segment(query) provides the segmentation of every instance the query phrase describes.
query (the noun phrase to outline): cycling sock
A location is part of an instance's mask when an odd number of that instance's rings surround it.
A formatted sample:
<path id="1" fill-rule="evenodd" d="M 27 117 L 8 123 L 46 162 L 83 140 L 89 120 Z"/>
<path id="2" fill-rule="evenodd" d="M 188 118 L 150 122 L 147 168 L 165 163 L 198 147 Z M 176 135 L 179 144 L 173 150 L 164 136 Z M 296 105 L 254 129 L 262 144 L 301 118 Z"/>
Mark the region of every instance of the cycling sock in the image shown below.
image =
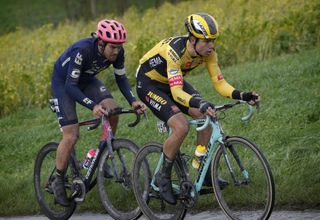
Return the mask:
<path id="1" fill-rule="evenodd" d="M 162 174 L 166 176 L 171 176 L 171 172 L 174 160 L 171 160 L 164 155 L 164 159 L 162 169 Z"/>
<path id="2" fill-rule="evenodd" d="M 64 170 L 62 170 L 56 169 L 56 175 L 59 177 L 64 177 L 66 171 Z"/>

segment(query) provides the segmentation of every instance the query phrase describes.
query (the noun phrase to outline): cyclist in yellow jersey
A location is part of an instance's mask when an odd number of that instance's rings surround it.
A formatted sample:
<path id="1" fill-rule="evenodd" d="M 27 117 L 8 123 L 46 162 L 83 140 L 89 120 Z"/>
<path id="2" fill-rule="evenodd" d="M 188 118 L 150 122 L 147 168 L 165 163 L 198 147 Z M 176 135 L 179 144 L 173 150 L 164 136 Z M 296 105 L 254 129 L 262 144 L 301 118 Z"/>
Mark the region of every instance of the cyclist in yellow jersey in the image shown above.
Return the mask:
<path id="1" fill-rule="evenodd" d="M 214 104 L 202 99 L 199 93 L 183 78 L 187 73 L 201 64 L 205 64 L 214 88 L 221 95 L 225 97 L 244 100 L 253 105 L 257 104 L 260 100 L 260 96 L 254 92 L 242 92 L 236 89 L 225 80 L 218 65 L 217 55 L 214 47 L 214 43 L 219 34 L 218 25 L 214 18 L 208 14 L 204 13 L 196 13 L 188 16 L 185 23 L 189 35 L 168 38 L 160 42 L 142 57 L 137 73 L 137 93 L 139 97 L 151 110 L 159 119 L 165 122 L 172 129 L 172 133 L 163 144 L 163 151 L 165 158 L 162 168 L 156 176 L 156 183 L 160 189 L 160 193 L 164 200 L 171 204 L 176 204 L 176 199 L 172 193 L 171 178 L 170 179 L 172 167 L 176 154 L 188 132 L 189 128 L 188 121 L 184 114 L 190 115 L 193 118 L 202 118 L 205 113 L 215 117 Z M 207 146 L 210 134 L 210 128 L 198 133 L 197 140 L 198 144 Z"/>

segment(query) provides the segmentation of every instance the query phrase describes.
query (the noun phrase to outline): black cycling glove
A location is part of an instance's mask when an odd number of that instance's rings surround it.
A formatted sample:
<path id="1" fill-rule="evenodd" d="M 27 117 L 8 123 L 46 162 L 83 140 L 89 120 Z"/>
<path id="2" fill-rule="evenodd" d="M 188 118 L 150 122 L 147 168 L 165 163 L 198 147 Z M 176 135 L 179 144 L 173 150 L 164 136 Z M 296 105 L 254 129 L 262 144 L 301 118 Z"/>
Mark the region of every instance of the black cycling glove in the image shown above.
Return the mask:
<path id="1" fill-rule="evenodd" d="M 200 103 L 200 104 L 199 108 L 200 112 L 204 114 L 210 106 L 213 110 L 215 106 L 213 103 L 212 103 L 202 100 Z"/>
<path id="2" fill-rule="evenodd" d="M 242 95 L 242 100 L 247 102 L 254 101 L 254 102 L 259 98 L 256 94 L 255 96 L 252 92 L 243 92 Z"/>

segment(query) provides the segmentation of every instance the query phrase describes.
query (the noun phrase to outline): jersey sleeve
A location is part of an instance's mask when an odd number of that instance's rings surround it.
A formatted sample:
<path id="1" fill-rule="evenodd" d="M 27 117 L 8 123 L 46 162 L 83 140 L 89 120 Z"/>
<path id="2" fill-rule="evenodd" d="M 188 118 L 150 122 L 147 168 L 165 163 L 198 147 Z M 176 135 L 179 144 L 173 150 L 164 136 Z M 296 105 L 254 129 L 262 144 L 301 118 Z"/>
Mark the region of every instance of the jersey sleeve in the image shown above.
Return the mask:
<path id="1" fill-rule="evenodd" d="M 232 98 L 232 92 L 236 89 L 228 83 L 224 78 L 218 65 L 217 55 L 214 51 L 208 58 L 206 62 L 206 64 L 213 86 L 217 92 L 221 95 L 225 97 Z"/>
<path id="2" fill-rule="evenodd" d="M 77 49 L 75 50 L 74 50 L 70 57 L 70 61 L 66 80 L 65 85 L 66 92 L 73 98 L 82 105 L 92 110 L 96 104 L 94 101 L 89 98 L 80 90 L 79 85 L 79 79 L 81 74 L 83 70 L 83 65 L 87 58 L 88 58 L 88 54 L 85 49 Z"/>
<path id="3" fill-rule="evenodd" d="M 183 88 L 183 75 L 181 69 L 181 61 L 178 59 L 174 59 L 174 60 L 170 57 L 178 57 L 177 55 L 173 56 L 170 56 L 169 52 L 170 53 L 174 53 L 174 51 L 169 49 L 167 51 L 168 56 L 167 57 L 167 73 L 168 81 L 173 99 L 177 102 L 187 107 L 191 106 L 190 105 L 190 101 L 192 98 L 192 96 L 184 91 Z"/>
<path id="4" fill-rule="evenodd" d="M 128 78 L 127 79 L 124 63 L 124 50 L 122 49 L 119 54 L 117 59 L 113 65 L 114 69 L 114 73 L 116 81 L 117 84 L 121 92 L 131 106 L 132 102 L 136 101 L 136 99 L 133 94 Z"/>

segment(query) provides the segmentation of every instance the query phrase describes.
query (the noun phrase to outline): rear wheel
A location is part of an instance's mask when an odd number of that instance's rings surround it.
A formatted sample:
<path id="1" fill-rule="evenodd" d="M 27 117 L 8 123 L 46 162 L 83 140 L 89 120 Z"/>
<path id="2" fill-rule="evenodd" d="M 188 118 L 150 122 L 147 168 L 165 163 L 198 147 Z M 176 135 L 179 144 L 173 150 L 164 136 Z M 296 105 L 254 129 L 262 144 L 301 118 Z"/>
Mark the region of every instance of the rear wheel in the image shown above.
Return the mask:
<path id="1" fill-rule="evenodd" d="M 162 145 L 155 143 L 151 143 L 142 147 L 137 154 L 134 164 L 133 175 L 133 186 L 135 195 L 141 209 L 148 219 L 156 220 L 161 219 L 183 219 L 186 213 L 186 209 L 182 202 L 182 200 L 178 200 L 177 205 L 171 205 L 165 202 L 160 196 L 159 192 L 156 188 L 151 186 L 151 182 L 162 152 Z M 180 186 L 180 182 L 181 172 L 179 168 L 175 162 L 171 177 L 174 191 L 179 191 Z M 148 169 L 144 169 L 146 164 L 148 164 Z"/>
<path id="2" fill-rule="evenodd" d="M 98 187 L 101 200 L 104 207 L 110 215 L 115 219 L 134 219 L 138 218 L 142 214 L 138 205 L 135 199 L 132 187 L 132 174 L 133 162 L 136 154 L 139 148 L 135 143 L 127 139 L 115 139 L 112 143 L 114 154 L 114 159 L 110 160 L 108 157 L 108 153 L 107 148 L 103 152 L 99 163 L 98 176 L 97 175 L 98 183 Z M 109 166 L 113 177 L 106 178 L 105 174 L 106 164 Z M 113 168 L 113 162 L 115 166 Z"/>
<path id="3" fill-rule="evenodd" d="M 56 151 L 59 143 L 51 142 L 43 147 L 39 152 L 36 159 L 34 169 L 34 186 L 37 200 L 43 213 L 50 219 L 68 219 L 73 213 L 76 207 L 76 202 L 72 201 L 70 207 L 63 207 L 55 203 L 54 197 L 52 189 L 52 183 L 55 178 L 55 165 Z M 71 171 L 72 163 L 69 163 L 66 175 L 66 187 L 67 195 L 69 196 L 71 195 L 72 175 Z"/>
<path id="4" fill-rule="evenodd" d="M 224 146 L 220 145 L 215 153 L 211 169 L 212 171 L 212 180 L 214 183 L 214 190 L 217 201 L 224 212 L 230 219 L 268 219 L 271 215 L 275 199 L 275 191 L 272 173 L 267 161 L 261 152 L 255 144 L 241 137 L 229 137 L 226 141 Z M 222 189 L 219 187 L 218 180 L 218 176 L 230 183 Z M 232 167 L 234 178 L 232 176 L 227 165 L 227 161 Z"/>

